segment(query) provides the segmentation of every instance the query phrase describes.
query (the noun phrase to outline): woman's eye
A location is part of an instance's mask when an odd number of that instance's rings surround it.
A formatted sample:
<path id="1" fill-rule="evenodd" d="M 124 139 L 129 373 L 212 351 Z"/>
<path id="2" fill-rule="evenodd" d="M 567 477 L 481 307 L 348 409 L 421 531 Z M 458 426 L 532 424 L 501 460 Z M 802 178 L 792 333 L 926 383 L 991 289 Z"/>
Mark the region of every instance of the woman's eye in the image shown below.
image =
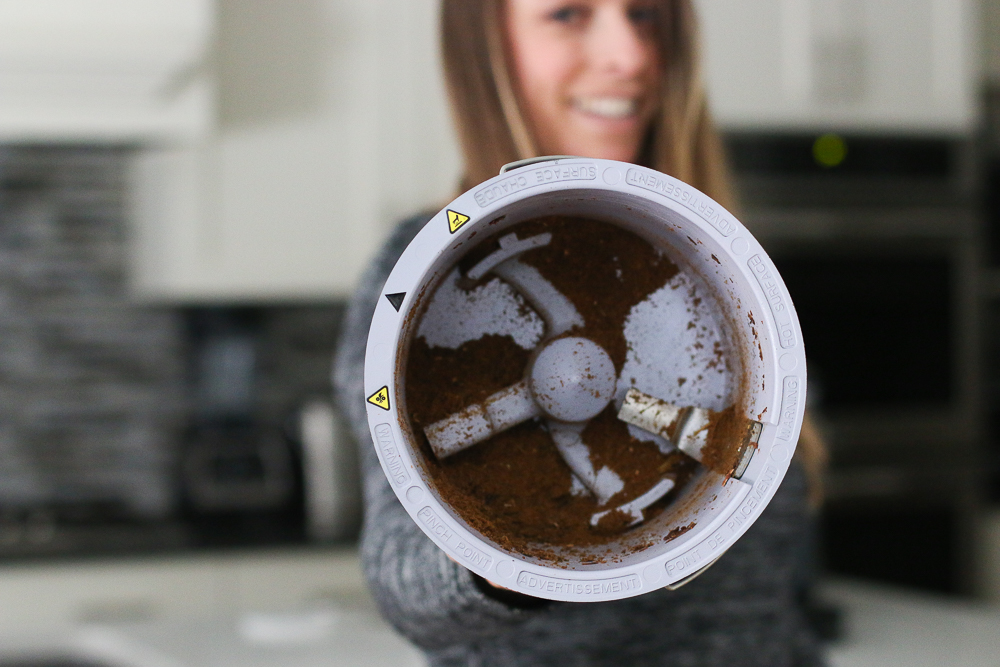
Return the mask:
<path id="1" fill-rule="evenodd" d="M 549 14 L 550 19 L 560 23 L 573 24 L 582 21 L 584 17 L 584 8 L 577 6 L 565 6 L 557 9 Z"/>
<path id="2" fill-rule="evenodd" d="M 630 19 L 633 23 L 648 26 L 656 24 L 658 13 L 656 6 L 637 6 L 629 9 L 628 14 Z"/>

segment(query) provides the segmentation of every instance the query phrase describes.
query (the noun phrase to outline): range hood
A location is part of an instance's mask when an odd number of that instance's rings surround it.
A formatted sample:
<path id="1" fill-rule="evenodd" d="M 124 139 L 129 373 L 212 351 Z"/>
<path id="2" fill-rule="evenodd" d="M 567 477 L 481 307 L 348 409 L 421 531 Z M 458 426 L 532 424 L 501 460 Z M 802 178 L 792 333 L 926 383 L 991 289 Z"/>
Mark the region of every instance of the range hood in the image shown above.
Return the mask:
<path id="1" fill-rule="evenodd" d="M 190 141 L 206 134 L 211 123 L 213 91 L 206 63 L 213 34 L 214 9 L 212 0 L 0 0 L 0 142 L 126 142 L 170 140 Z"/>

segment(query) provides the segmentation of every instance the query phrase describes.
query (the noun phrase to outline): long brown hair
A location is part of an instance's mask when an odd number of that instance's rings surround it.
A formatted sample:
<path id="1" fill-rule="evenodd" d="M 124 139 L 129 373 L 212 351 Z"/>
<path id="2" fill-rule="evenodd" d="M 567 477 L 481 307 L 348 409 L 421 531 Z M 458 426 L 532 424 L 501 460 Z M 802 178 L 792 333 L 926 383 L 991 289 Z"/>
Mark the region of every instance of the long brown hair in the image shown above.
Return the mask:
<path id="1" fill-rule="evenodd" d="M 442 0 L 441 33 L 445 75 L 452 111 L 464 158 L 463 186 L 468 187 L 495 176 L 503 164 L 538 154 L 517 98 L 508 62 L 502 28 L 502 0 Z M 727 207 L 734 204 L 721 145 L 709 112 L 701 74 L 701 62 L 696 15 L 690 0 L 658 0 L 658 42 L 664 67 L 659 112 L 651 126 L 640 161 L 644 165 L 674 176 L 705 192 Z"/>
<path id="2" fill-rule="evenodd" d="M 465 190 L 496 175 L 503 164 L 539 155 L 518 101 L 506 53 L 501 10 L 503 0 L 441 0 L 441 43 L 446 84 L 464 161 L 461 189 Z M 660 108 L 651 125 L 639 163 L 671 175 L 701 190 L 732 211 L 735 204 L 722 146 L 709 111 L 702 76 L 699 33 L 696 14 L 691 0 L 657 0 L 657 31 L 661 60 L 665 65 L 662 75 Z M 810 480 L 810 496 L 814 506 L 819 502 L 827 453 L 820 433 L 808 415 L 800 439 L 799 453 Z"/>

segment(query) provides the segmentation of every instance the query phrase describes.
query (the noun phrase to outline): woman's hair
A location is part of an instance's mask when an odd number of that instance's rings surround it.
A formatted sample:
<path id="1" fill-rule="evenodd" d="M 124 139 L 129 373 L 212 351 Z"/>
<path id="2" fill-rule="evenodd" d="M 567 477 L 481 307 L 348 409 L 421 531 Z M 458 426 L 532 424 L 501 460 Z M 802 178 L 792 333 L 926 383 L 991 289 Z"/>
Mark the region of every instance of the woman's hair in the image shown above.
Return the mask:
<path id="1" fill-rule="evenodd" d="M 464 159 L 463 190 L 494 176 L 505 163 L 539 155 L 516 95 L 503 35 L 502 0 L 442 0 L 441 23 L 442 50 L 447 87 Z M 656 30 L 663 69 L 659 110 L 653 120 L 639 162 L 644 165 L 680 179 L 705 192 L 728 208 L 733 202 L 723 152 L 709 112 L 701 76 L 701 62 L 696 15 L 691 0 L 658 0 L 658 25 Z"/>

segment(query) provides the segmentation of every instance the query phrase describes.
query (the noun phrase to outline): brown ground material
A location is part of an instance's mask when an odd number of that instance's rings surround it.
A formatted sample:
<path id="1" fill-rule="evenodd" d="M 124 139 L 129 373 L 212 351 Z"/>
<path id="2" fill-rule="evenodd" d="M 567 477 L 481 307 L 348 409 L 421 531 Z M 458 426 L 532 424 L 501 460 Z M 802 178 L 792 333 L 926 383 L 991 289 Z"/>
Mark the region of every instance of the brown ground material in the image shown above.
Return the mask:
<path id="1" fill-rule="evenodd" d="M 629 433 L 627 424 L 619 419 L 613 403 L 589 422 L 583 432 L 582 439 L 589 447 L 591 460 L 596 471 L 606 466 L 615 472 L 625 484 L 624 488 L 608 501 L 607 507 L 620 505 L 641 495 L 666 475 L 675 473 L 680 455 L 663 455 L 655 444 L 633 438 Z"/>
<path id="2" fill-rule="evenodd" d="M 430 348 L 422 338 L 412 340 L 407 361 L 405 395 L 413 432 L 424 455 L 427 470 L 439 495 L 470 527 L 506 550 L 547 559 L 558 559 L 552 548 L 589 548 L 615 542 L 628 525 L 623 513 L 613 513 L 596 529 L 590 526 L 591 514 L 638 497 L 665 475 L 675 476 L 675 490 L 644 513 L 647 520 L 660 513 L 695 474 L 699 464 L 678 451 L 664 456 L 654 444 L 632 438 L 611 405 L 589 423 L 582 435 L 596 468 L 607 465 L 621 477 L 626 486 L 603 508 L 589 495 L 571 495 L 571 472 L 559 454 L 541 419 L 527 422 L 441 461 L 432 454 L 423 431 L 426 426 L 480 401 L 524 378 L 532 352 L 521 349 L 510 337 L 489 335 L 455 349 Z M 525 253 L 520 260 L 534 266 L 574 304 L 587 323 L 569 334 L 589 338 L 605 348 L 620 373 L 628 351 L 622 327 L 631 309 L 677 273 L 677 267 L 639 236 L 608 224 L 579 218 L 548 217 L 520 224 L 502 233 L 525 237 L 549 231 L 554 237 L 548 246 Z M 466 269 L 497 248 L 498 235 L 479 244 L 459 264 Z M 670 540 L 691 528 L 678 526 L 663 537 Z"/>
<path id="3" fill-rule="evenodd" d="M 593 529 L 596 533 L 602 533 L 610 535 L 619 535 L 628 529 L 633 520 L 632 515 L 619 509 L 614 509 L 600 519 L 597 524 Z"/>
<path id="4" fill-rule="evenodd" d="M 548 246 L 523 254 L 520 261 L 533 266 L 576 306 L 586 325 L 570 333 L 593 340 L 606 350 L 620 373 L 627 357 L 627 343 L 623 333 L 625 321 L 633 307 L 667 283 L 678 271 L 678 267 L 645 240 L 625 230 L 592 220 L 563 217 L 545 217 L 514 227 L 520 238 L 544 232 L 552 232 L 552 241 Z"/>
<path id="5" fill-rule="evenodd" d="M 466 342 L 457 349 L 429 347 L 423 338 L 416 338 L 411 345 L 408 361 L 406 387 L 407 407 L 414 426 L 418 426 L 421 433 L 426 426 L 483 400 L 492 394 L 523 379 L 531 352 L 520 347 L 508 336 L 487 335 L 477 340 Z"/>
<path id="6" fill-rule="evenodd" d="M 684 526 L 679 526 L 672 529 L 664 537 L 664 542 L 670 541 L 679 537 L 695 527 L 696 523 L 692 522 Z"/>
<path id="7" fill-rule="evenodd" d="M 751 424 L 750 420 L 738 413 L 735 406 L 731 406 L 720 412 L 712 413 L 708 428 L 707 441 L 705 446 L 702 450 L 702 464 L 711 470 L 725 476 L 731 475 L 738 464 L 741 457 L 742 447 L 747 435 Z"/>

